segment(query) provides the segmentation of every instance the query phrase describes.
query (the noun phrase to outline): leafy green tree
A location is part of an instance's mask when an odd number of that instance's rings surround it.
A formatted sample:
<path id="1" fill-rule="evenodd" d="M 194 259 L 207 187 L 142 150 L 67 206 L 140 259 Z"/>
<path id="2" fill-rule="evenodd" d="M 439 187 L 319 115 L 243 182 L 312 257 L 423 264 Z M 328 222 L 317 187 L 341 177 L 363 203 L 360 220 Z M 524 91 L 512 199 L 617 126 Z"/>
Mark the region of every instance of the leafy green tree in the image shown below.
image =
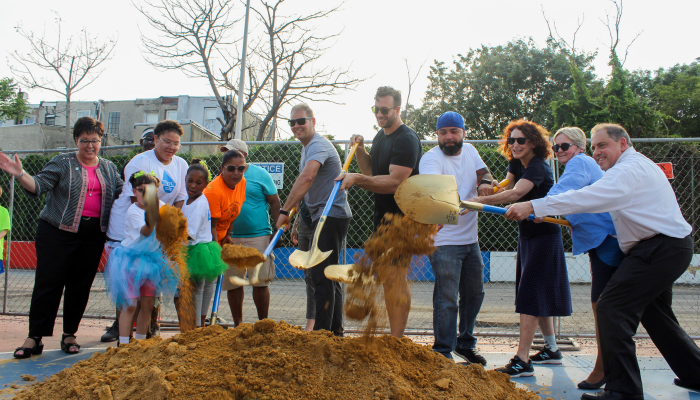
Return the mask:
<path id="1" fill-rule="evenodd" d="M 545 47 L 540 47 L 531 39 L 511 41 L 504 46 L 473 48 L 465 55 L 458 55 L 451 69 L 443 62 L 436 61 L 430 72 L 429 78 L 430 82 L 420 109 L 414 111 L 414 127 L 418 133 L 429 134 L 434 133 L 437 116 L 446 111 L 456 111 L 464 116 L 468 137 L 474 139 L 493 139 L 498 137 L 507 123 L 514 119 L 525 118 L 548 127 L 553 125 L 553 115 L 550 103 L 566 95 L 572 96 L 569 90 L 574 82 L 570 66 L 569 59 L 573 60 L 586 84 L 596 85 L 596 78 L 591 63 L 595 57 L 594 53 L 576 55 L 571 57 L 554 42 L 548 41 Z"/>
<path id="2" fill-rule="evenodd" d="M 653 79 L 649 77 L 650 84 L 651 100 L 656 109 L 665 116 L 664 123 L 668 131 L 672 136 L 689 137 L 700 137 L 700 57 L 688 65 L 676 65 L 666 70 L 662 69 L 656 70 L 656 75 Z"/>
<path id="3" fill-rule="evenodd" d="M 2 78 L 0 81 L 0 122 L 6 120 L 13 120 L 22 119 L 28 115 L 28 106 L 26 100 L 22 97 L 21 93 L 17 91 L 17 84 L 10 78 Z"/>

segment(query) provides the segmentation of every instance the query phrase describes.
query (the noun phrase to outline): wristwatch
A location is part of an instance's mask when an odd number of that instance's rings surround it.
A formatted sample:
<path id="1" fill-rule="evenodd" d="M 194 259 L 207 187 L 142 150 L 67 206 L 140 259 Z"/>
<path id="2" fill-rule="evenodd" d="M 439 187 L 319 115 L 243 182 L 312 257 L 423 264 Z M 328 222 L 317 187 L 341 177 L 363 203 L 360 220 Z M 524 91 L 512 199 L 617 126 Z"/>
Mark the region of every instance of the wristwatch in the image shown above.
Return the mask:
<path id="1" fill-rule="evenodd" d="M 479 184 L 479 185 L 483 184 L 492 185 L 493 183 L 494 182 L 484 179 L 482 179 Z"/>
<path id="2" fill-rule="evenodd" d="M 20 179 L 25 173 L 25 172 L 23 169 L 16 177 L 16 179 Z"/>
<path id="3" fill-rule="evenodd" d="M 289 216 L 289 211 L 286 211 L 282 209 L 280 209 L 279 213 L 283 215 Z"/>

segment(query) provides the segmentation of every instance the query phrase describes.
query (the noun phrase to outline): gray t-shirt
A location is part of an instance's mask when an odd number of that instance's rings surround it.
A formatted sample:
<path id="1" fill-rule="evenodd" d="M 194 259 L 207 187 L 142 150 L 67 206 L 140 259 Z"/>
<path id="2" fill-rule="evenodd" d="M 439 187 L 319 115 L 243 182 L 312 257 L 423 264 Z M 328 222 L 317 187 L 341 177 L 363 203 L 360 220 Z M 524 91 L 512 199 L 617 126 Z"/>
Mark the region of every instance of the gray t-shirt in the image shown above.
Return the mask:
<path id="1" fill-rule="evenodd" d="M 334 179 L 340 175 L 342 168 L 341 160 L 334 146 L 329 140 L 317 133 L 316 132 L 310 142 L 303 148 L 300 163 L 300 170 L 301 172 L 309 161 L 318 161 L 321 165 L 312 185 L 304 198 L 305 203 L 306 203 L 314 221 L 319 219 L 334 187 Z M 334 202 L 329 214 L 330 217 L 345 219 L 353 217 L 347 201 L 346 195 L 346 191 L 338 191 Z"/>

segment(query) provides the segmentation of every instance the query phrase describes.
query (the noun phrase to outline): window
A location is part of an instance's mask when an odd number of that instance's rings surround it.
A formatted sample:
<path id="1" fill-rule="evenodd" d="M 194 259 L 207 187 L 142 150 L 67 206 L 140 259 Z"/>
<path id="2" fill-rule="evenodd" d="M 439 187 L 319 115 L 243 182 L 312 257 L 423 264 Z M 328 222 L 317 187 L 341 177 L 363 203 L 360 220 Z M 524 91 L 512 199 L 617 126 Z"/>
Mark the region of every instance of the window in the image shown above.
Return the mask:
<path id="1" fill-rule="evenodd" d="M 89 110 L 80 110 L 78 111 L 77 112 L 77 118 L 79 119 L 83 117 L 90 117 L 91 115 L 91 111 Z"/>
<path id="2" fill-rule="evenodd" d="M 108 124 L 107 133 L 110 134 L 119 136 L 120 113 L 121 112 L 110 112 L 109 115 L 108 120 Z"/>
<path id="3" fill-rule="evenodd" d="M 159 121 L 158 116 L 158 112 L 146 112 L 145 114 L 145 118 L 144 122 L 148 124 L 157 124 Z"/>
<path id="4" fill-rule="evenodd" d="M 166 113 L 166 119 L 169 120 L 177 121 L 177 110 L 167 110 Z"/>
<path id="5" fill-rule="evenodd" d="M 55 124 L 55 115 L 49 114 L 48 113 L 45 117 L 45 125 L 50 126 L 54 126 Z"/>
<path id="6" fill-rule="evenodd" d="M 216 119 L 216 114 L 217 108 L 205 108 L 204 111 L 204 126 L 207 130 L 213 131 L 218 128 L 218 122 Z"/>

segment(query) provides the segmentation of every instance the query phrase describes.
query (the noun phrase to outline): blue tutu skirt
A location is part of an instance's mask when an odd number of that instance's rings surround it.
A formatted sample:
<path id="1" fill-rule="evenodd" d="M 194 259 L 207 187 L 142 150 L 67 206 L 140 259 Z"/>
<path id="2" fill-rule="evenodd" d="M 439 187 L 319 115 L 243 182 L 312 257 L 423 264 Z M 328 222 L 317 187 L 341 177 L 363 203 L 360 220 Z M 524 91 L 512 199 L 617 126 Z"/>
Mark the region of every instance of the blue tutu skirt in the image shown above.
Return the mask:
<path id="1" fill-rule="evenodd" d="M 166 298 L 172 298 L 176 291 L 182 278 L 178 269 L 171 266 L 163 254 L 160 242 L 156 239 L 155 231 L 150 236 L 139 241 L 129 248 L 117 247 L 111 251 L 104 273 L 106 288 L 112 302 L 119 308 L 133 305 L 140 296 L 142 286 L 146 287 L 156 295 L 161 294 Z"/>

